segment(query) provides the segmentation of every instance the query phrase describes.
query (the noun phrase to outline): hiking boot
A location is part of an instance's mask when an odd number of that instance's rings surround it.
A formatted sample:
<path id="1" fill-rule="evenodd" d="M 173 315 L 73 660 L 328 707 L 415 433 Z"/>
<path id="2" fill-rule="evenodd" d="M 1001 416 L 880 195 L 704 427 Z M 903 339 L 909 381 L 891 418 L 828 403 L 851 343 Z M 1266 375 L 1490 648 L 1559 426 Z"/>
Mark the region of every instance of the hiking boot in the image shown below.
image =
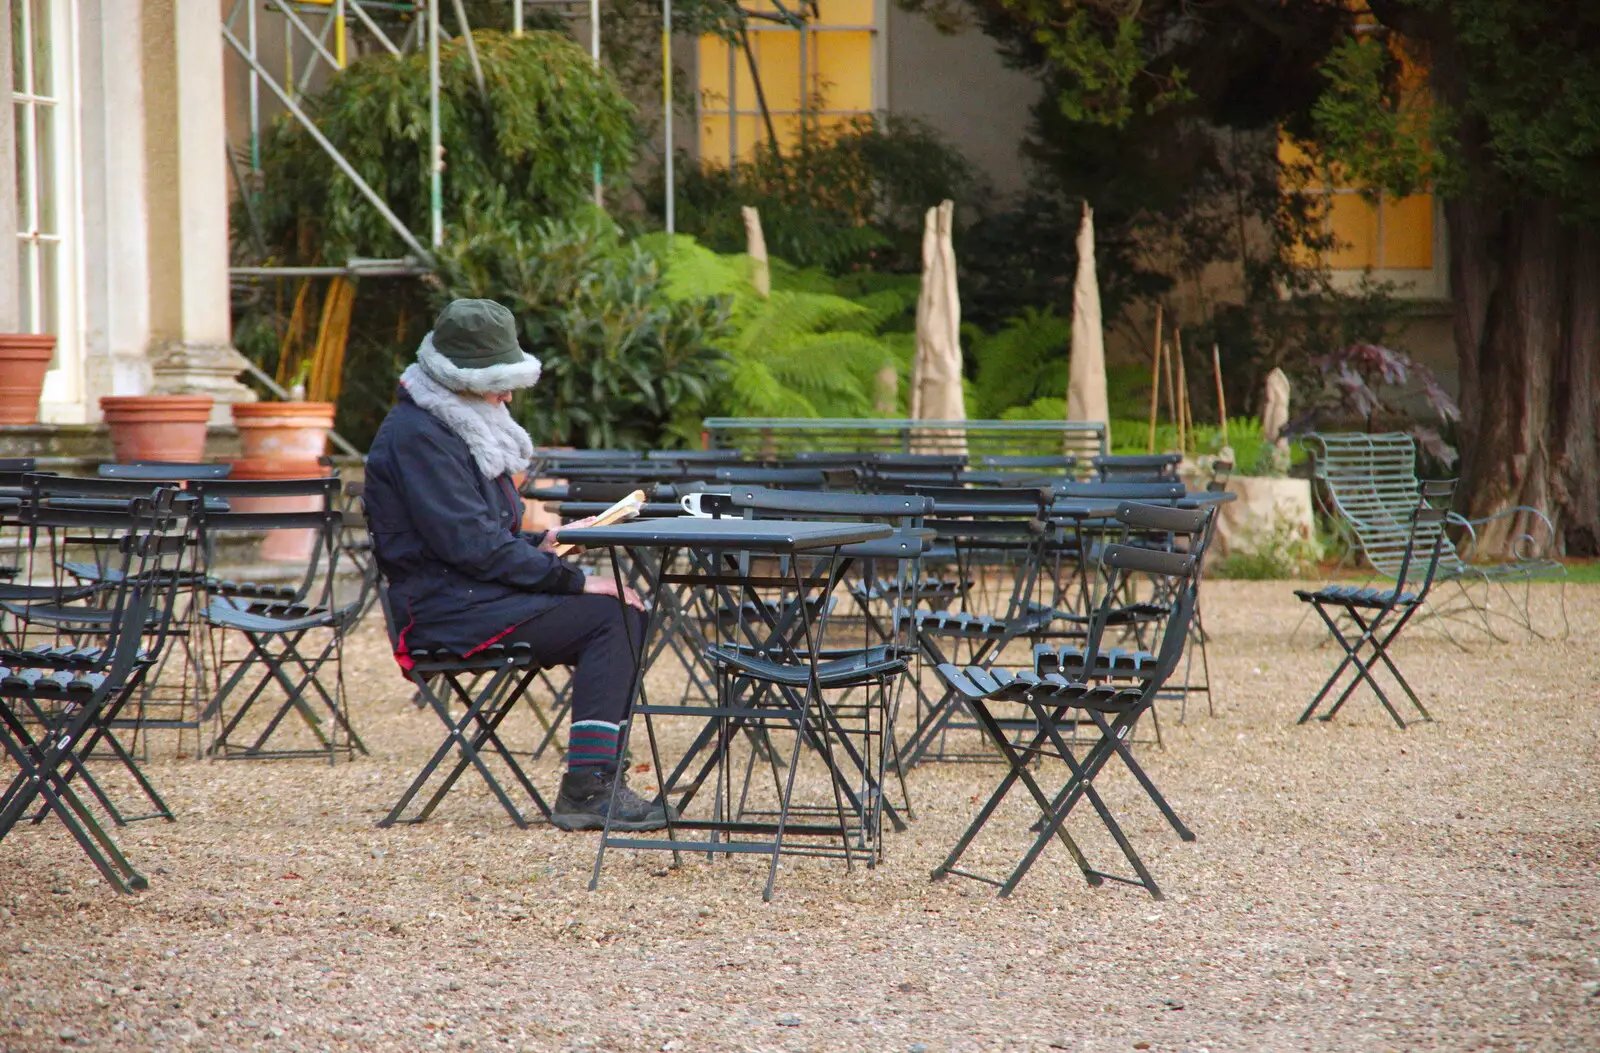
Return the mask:
<path id="1" fill-rule="evenodd" d="M 666 826 L 670 805 L 647 800 L 628 787 L 625 775 L 603 769 L 586 767 L 564 774 L 551 817 L 552 824 L 565 831 L 604 829 L 608 812 L 613 809 L 611 829 L 625 831 L 647 831 L 660 829 Z M 677 819 L 677 812 L 673 809 L 670 818 Z"/>

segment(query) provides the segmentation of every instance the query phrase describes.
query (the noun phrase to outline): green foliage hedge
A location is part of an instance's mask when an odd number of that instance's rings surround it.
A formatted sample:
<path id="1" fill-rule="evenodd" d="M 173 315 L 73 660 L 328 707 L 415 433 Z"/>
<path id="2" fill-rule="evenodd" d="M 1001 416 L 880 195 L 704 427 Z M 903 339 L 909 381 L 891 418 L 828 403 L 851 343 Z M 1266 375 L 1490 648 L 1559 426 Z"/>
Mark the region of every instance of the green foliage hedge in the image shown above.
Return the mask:
<path id="1" fill-rule="evenodd" d="M 489 30 L 473 34 L 488 91 L 479 93 L 465 48 L 459 41 L 440 45 L 440 121 L 445 167 L 443 207 L 449 234 L 535 223 L 578 207 L 591 197 L 595 165 L 616 178 L 631 165 L 634 145 L 633 108 L 610 76 L 595 67 L 585 52 L 565 35 L 539 31 L 516 38 Z M 430 227 L 428 74 L 425 55 L 410 52 L 402 56 L 375 55 L 353 63 L 302 104 L 319 129 L 425 245 Z M 341 263 L 351 256 L 400 256 L 408 251 L 403 242 L 300 124 L 285 115 L 273 123 L 263 147 L 263 191 L 255 211 L 266 256 L 283 261 Z"/>
<path id="2" fill-rule="evenodd" d="M 436 305 L 458 297 L 490 297 L 508 306 L 518 318 L 523 343 L 543 360 L 540 384 L 514 399 L 513 411 L 537 442 L 625 448 L 653 445 L 681 405 L 703 403 L 724 376 L 724 355 L 717 349 L 729 322 L 726 306 L 713 296 L 668 295 L 660 257 L 641 244 L 625 242 L 615 224 L 597 209 L 563 220 L 548 220 L 529 230 L 483 231 L 454 242 L 440 260 Z"/>

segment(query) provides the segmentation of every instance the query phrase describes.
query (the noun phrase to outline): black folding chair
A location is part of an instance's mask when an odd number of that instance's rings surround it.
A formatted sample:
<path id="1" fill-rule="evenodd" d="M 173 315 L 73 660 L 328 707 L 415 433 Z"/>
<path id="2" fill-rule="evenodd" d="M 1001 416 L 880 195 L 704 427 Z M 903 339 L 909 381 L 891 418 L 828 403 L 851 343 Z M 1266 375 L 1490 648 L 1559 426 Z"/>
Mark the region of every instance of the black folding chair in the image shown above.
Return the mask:
<path id="1" fill-rule="evenodd" d="M 933 877 L 937 879 L 952 874 L 994 884 L 1004 896 L 1014 890 L 1052 840 L 1059 840 L 1091 886 L 1111 880 L 1142 886 L 1155 898 L 1162 898 L 1161 890 L 1094 783 L 1114 756 L 1118 757 L 1184 841 L 1195 839 L 1130 752 L 1125 741 L 1178 663 L 1184 648 L 1193 607 L 1196 560 L 1191 555 L 1111 544 L 1103 550 L 1102 561 L 1110 579 L 1135 572 L 1170 579 L 1176 599 L 1152 660 L 1122 677 L 1073 679 L 1058 673 L 1042 675 L 999 668 L 941 666 L 938 673 L 968 703 L 1008 766 L 1005 775 Z M 1031 846 L 1004 879 L 958 868 L 963 856 L 1019 781 L 1027 790 L 1041 818 Z M 1131 878 L 1094 868 L 1064 825 L 1079 802 L 1086 799 L 1136 875 Z M 1026 741 L 1015 742 L 994 712 L 1001 705 L 1020 706 L 1030 714 L 1036 730 Z M 1062 762 L 1068 771 L 1066 781 L 1054 795 L 1047 795 L 1031 769 L 1046 758 Z M 1104 668 L 1098 651 L 1112 603 L 1103 601 L 1083 659 L 1085 669 Z M 1068 740 L 1086 717 L 1099 734 L 1080 757 Z M 1140 518 L 1139 508 L 1119 511 L 1119 517 Z"/>
<path id="2" fill-rule="evenodd" d="M 405 677 L 414 685 L 417 706 L 432 710 L 447 728 L 446 737 L 379 825 L 385 828 L 401 823 L 419 823 L 428 819 L 470 766 L 475 769 L 516 825 L 527 829 L 529 822 L 486 762 L 486 747 L 492 748 L 541 815 L 548 819 L 550 808 L 500 736 L 500 726 L 519 700 L 525 699 L 545 730 L 544 742 L 532 754 L 537 758 L 559 725 L 546 718 L 529 692 L 533 680 L 545 672 L 533 659 L 529 644 L 492 645 L 464 659 L 446 651 L 409 650 L 403 646 L 399 624 L 389 600 L 388 588 L 373 554 L 372 567 L 375 589 L 392 649 Z M 414 799 L 428 784 L 453 748 L 460 756 L 419 811 L 408 819 L 405 814 Z M 454 715 L 457 702 L 462 706 L 462 716 Z M 563 712 L 571 702 L 562 702 Z"/>
<path id="3" fill-rule="evenodd" d="M 1152 454 L 1148 455 L 1104 455 L 1093 458 L 1092 462 L 1100 482 L 1125 482 L 1129 483 L 1148 482 L 1177 481 L 1179 466 L 1183 458 L 1178 454 Z"/>
<path id="4" fill-rule="evenodd" d="M 1393 583 L 1384 587 L 1333 585 L 1314 590 L 1296 590 L 1295 595 L 1318 613 L 1343 651 L 1343 658 L 1296 723 L 1306 723 L 1349 669 L 1353 674 L 1349 683 L 1319 720 L 1331 721 L 1361 683 L 1366 682 L 1395 723 L 1402 729 L 1408 726 L 1373 674 L 1374 667 L 1381 661 L 1420 715 L 1413 720 L 1432 721 L 1432 717 L 1390 656 L 1390 648 L 1415 614 L 1424 608 L 1438 571 L 1441 555 L 1448 542 L 1444 529 L 1449 516 L 1448 503 L 1454 491 L 1455 481 L 1433 481 L 1420 483 L 1418 504 L 1410 514 L 1409 532 Z"/>
<path id="5" fill-rule="evenodd" d="M 170 618 L 184 543 L 183 533 L 173 533 L 175 492 L 165 490 L 126 503 L 122 512 L 39 505 L 32 514 L 45 524 L 72 529 L 122 530 L 115 545 L 122 575 L 104 591 L 106 603 L 85 618 L 86 634 L 96 638 L 73 648 L 43 648 L 26 652 L 0 652 L 0 745 L 18 771 L 0 801 L 0 841 L 10 835 L 36 802 L 43 800 L 44 814 L 54 814 L 109 883 L 123 893 L 148 886 L 71 785 L 78 779 L 109 805 L 84 763 L 87 755 L 117 709 L 125 703 L 153 663 L 144 643 Z"/>
<path id="6" fill-rule="evenodd" d="M 26 473 L 15 477 L 17 501 L 10 511 L 16 524 L 22 564 L 9 582 L 0 583 L 0 603 L 9 619 L 2 637 L 6 647 L 23 648 L 39 634 L 52 640 L 61 632 L 48 615 L 56 605 L 75 602 L 92 596 L 106 584 L 102 570 L 115 577 L 118 569 L 106 563 L 105 549 L 96 542 L 106 540 L 92 535 L 64 539 L 55 525 L 31 520 L 26 512 L 39 504 L 41 487 L 49 491 L 53 505 L 69 502 L 79 511 L 108 511 L 120 513 L 130 499 L 151 494 L 156 487 L 152 483 L 63 477 L 44 473 Z M 114 535 L 127 524 L 115 519 Z M 84 568 L 86 580 L 73 568 Z M 79 581 L 67 582 L 68 573 Z"/>
<path id="7" fill-rule="evenodd" d="M 828 481 L 827 474 L 822 469 L 805 467 L 775 468 L 736 466 L 732 467 L 718 467 L 714 469 L 714 478 L 718 483 L 754 485 L 802 490 L 820 490 Z"/>
<path id="8" fill-rule="evenodd" d="M 1102 635 L 1095 645 L 1081 648 L 1047 641 L 1034 644 L 1034 671 L 1039 674 L 1059 673 L 1073 679 L 1139 675 L 1155 657 L 1142 648 L 1146 638 L 1170 617 L 1175 599 L 1171 580 L 1157 574 L 1151 599 L 1130 598 L 1127 582 L 1131 575 L 1120 573 L 1118 590 L 1107 589 L 1101 603 L 1085 618 L 1063 614 L 1062 618 L 1082 625 L 1078 637 L 1087 640 L 1089 628 L 1098 627 Z M 1193 556 L 1197 564 L 1196 582 L 1214 517 L 1210 509 L 1181 509 L 1123 501 L 1117 508 L 1117 522 L 1122 528 L 1117 544 Z M 1134 647 L 1109 647 L 1105 633 L 1118 633 L 1120 643 L 1132 643 Z M 1083 659 L 1092 651 L 1097 663 L 1093 670 L 1086 670 Z"/>
<path id="9" fill-rule="evenodd" d="M 921 527 L 934 502 L 916 495 L 870 495 L 776 491 L 754 486 L 734 486 L 728 496 L 729 504 L 748 518 L 769 519 L 885 521 L 898 529 L 890 538 L 842 547 L 840 555 L 854 561 L 868 581 L 893 581 L 888 616 L 881 619 L 864 610 L 863 638 L 859 646 L 826 646 L 820 653 L 815 720 L 807 724 L 808 745 L 825 761 L 855 824 L 857 846 L 867 853 L 869 866 L 881 859 L 881 821 L 887 817 L 897 832 L 906 829 L 900 813 L 913 818 L 903 764 L 894 729 L 908 662 L 917 656 L 910 621 L 893 617 L 894 610 L 907 608 L 916 581 L 921 579 L 921 555 L 933 533 Z M 711 648 L 710 657 L 753 686 L 755 699 L 773 689 L 784 693 L 790 706 L 800 705 L 806 670 L 772 662 L 747 645 L 731 644 Z M 884 789 L 891 766 L 900 790 L 900 808 L 888 800 Z M 794 814 L 826 811 L 825 807 L 790 806 Z M 759 754 L 776 763 L 776 750 L 751 752 L 751 764 Z M 733 814 L 747 813 L 743 793 Z"/>
<path id="10" fill-rule="evenodd" d="M 208 600 L 200 619 L 211 632 L 213 668 L 220 683 L 202 719 L 217 718 L 222 724 L 207 753 L 218 758 L 270 758 L 325 757 L 331 762 L 367 750 L 350 723 L 342 669 L 343 640 L 366 603 L 364 578 L 356 598 L 342 602 L 337 593 L 338 567 L 345 516 L 337 504 L 342 488 L 338 478 L 267 481 L 194 481 L 189 488 L 202 502 L 196 516 L 202 550 L 210 554 L 220 535 L 240 531 L 313 530 L 316 542 L 300 586 L 262 585 L 207 576 Z M 283 696 L 252 742 L 236 741 L 234 737 L 253 708 L 275 686 Z M 314 745 L 266 748 L 292 710 L 314 739 Z M 306 498 L 319 507 L 305 511 L 242 511 L 239 503 L 272 498 Z M 239 658 L 229 655 L 229 640 L 243 640 L 247 650 Z M 225 512 L 214 507 L 219 500 L 228 506 Z"/>
<path id="11" fill-rule="evenodd" d="M 968 589 L 959 599 L 959 609 L 899 607 L 894 617 L 913 621 L 916 642 L 923 664 L 933 669 L 959 658 L 965 664 L 993 663 L 1014 640 L 1025 641 L 1053 616 L 1032 602 L 1048 533 L 1044 517 L 1051 498 L 1050 488 L 970 489 L 913 485 L 910 492 L 934 499 L 934 509 L 924 525 L 936 531 L 935 550 L 924 557 L 931 562 L 939 553 L 954 565 L 956 580 L 980 583 L 997 576 L 1009 583 L 1004 595 L 988 596 L 979 588 Z M 914 677 L 911 683 L 918 699 L 917 724 L 904 746 L 907 767 L 926 761 L 993 761 L 993 754 L 949 747 L 950 733 L 983 730 L 969 718 L 960 697 L 946 685 L 936 698 Z"/>
<path id="12" fill-rule="evenodd" d="M 20 555 L 24 550 L 18 512 L 28 492 L 22 477 L 35 471 L 35 458 L 0 458 L 0 583 L 14 579 L 22 570 Z M 0 635 L 0 644 L 5 639 Z"/>
<path id="13" fill-rule="evenodd" d="M 1075 561 L 1056 558 L 1053 580 L 1056 595 L 1062 595 L 1073 566 L 1086 568 L 1099 565 L 1099 546 L 1114 536 L 1119 544 L 1190 553 L 1200 558 L 1200 567 L 1215 526 L 1215 516 L 1195 517 L 1205 528 L 1197 534 L 1175 528 L 1137 529 L 1124 525 L 1079 535 L 1087 554 Z M 1124 644 L 1137 648 L 1145 647 L 1171 611 L 1171 597 L 1152 581 L 1127 574 L 1119 578 L 1117 608 L 1108 621 L 1121 632 Z M 1058 499 L 1097 498 L 1136 502 L 1144 506 L 1174 507 L 1188 498 L 1186 487 L 1179 481 L 1157 482 L 1106 482 L 1070 483 L 1054 487 Z M 1180 725 L 1186 717 L 1188 695 L 1203 692 L 1211 708 L 1208 644 L 1204 630 L 1202 597 L 1198 594 L 1190 631 L 1192 647 L 1186 651 L 1183 677 L 1170 679 L 1162 692 L 1162 699 L 1180 702 Z M 1055 638 L 1081 638 L 1090 617 L 1088 581 L 1081 584 L 1085 592 L 1083 609 L 1057 603 L 1053 622 L 1035 636 L 1036 669 L 1040 643 Z M 1152 710 L 1152 724 L 1157 745 L 1162 741 L 1158 711 Z M 1200 657 L 1201 681 L 1193 680 L 1195 653 Z M 1150 586 L 1148 595 L 1141 595 L 1141 584 Z M 1180 515 L 1173 522 L 1189 521 Z M 1062 547 L 1070 556 L 1071 544 Z"/>
<path id="14" fill-rule="evenodd" d="M 131 556 L 125 549 L 130 529 L 129 502 L 173 489 L 146 481 L 121 481 L 28 475 L 29 496 L 20 513 L 30 536 L 44 535 L 48 542 L 31 550 L 46 567 L 30 566 L 30 579 L 54 572 L 54 583 L 28 586 L 26 599 L 0 602 L 0 609 L 17 621 L 19 644 L 9 652 L 21 662 L 73 670 L 93 669 L 114 616 L 114 602 L 130 570 Z M 125 815 L 85 768 L 75 767 L 116 825 L 155 817 L 173 821 L 172 812 L 136 764 L 130 744 L 122 742 L 116 731 L 132 729 L 137 736 L 150 684 L 165 664 L 169 639 L 184 634 L 175 617 L 173 597 L 194 578 L 190 528 L 195 499 L 173 491 L 164 498 L 163 522 L 172 535 L 162 539 L 163 553 L 170 549 L 169 578 L 162 581 L 160 596 L 168 601 L 153 607 L 139 661 L 137 696 L 120 697 L 98 716 L 88 737 L 74 748 L 75 755 L 87 761 L 102 742 L 121 763 L 154 810 L 145 814 Z M 89 584 L 64 583 L 62 569 L 79 565 L 99 569 Z M 48 639 L 28 647 L 28 640 Z"/>
<path id="15" fill-rule="evenodd" d="M 196 558 L 182 571 L 178 607 L 171 630 L 174 646 L 165 651 L 161 664 L 146 677 L 139 695 L 121 724 L 133 730 L 133 741 L 143 740 L 143 755 L 148 756 L 148 731 L 178 731 L 178 753 L 183 753 L 182 732 L 200 729 L 199 715 L 209 697 L 204 647 L 198 617 L 204 592 Z M 189 481 L 227 479 L 234 467 L 229 463 L 133 461 L 126 463 L 103 463 L 96 467 L 97 480 L 120 482 L 127 493 L 153 485 L 185 486 Z M 84 560 L 64 560 L 60 566 L 80 583 L 100 582 L 103 568 Z M 176 658 L 176 678 L 172 673 Z"/>
<path id="16" fill-rule="evenodd" d="M 340 541 L 341 555 L 361 574 L 363 603 L 353 617 L 352 628 L 357 627 L 378 601 L 377 577 L 378 573 L 370 536 L 367 532 L 363 505 L 364 481 L 355 480 L 344 483 L 340 508 L 343 520 Z"/>

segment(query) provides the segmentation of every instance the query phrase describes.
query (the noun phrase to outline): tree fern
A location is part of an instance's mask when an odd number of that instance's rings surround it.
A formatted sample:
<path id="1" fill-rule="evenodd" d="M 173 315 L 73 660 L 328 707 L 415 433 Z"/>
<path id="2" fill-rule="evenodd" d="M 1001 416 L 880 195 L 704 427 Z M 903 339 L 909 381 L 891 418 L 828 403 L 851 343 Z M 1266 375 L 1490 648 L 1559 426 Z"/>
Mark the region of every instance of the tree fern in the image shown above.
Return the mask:
<path id="1" fill-rule="evenodd" d="M 772 293 L 767 299 L 757 295 L 751 283 L 751 262 L 747 256 L 718 255 L 687 236 L 656 235 L 641 240 L 665 260 L 661 287 L 668 297 L 688 300 L 723 299 L 729 307 L 729 324 L 718 346 L 727 354 L 726 379 L 701 405 L 681 407 L 674 429 L 683 434 L 693 427 L 692 414 L 746 416 L 871 416 L 876 373 L 887 364 L 899 368 L 903 356 L 879 331 L 885 322 L 906 310 L 904 292 L 885 287 L 858 301 L 836 293 L 837 283 L 816 269 L 797 269 L 777 260 L 771 261 Z"/>
<path id="2" fill-rule="evenodd" d="M 1042 398 L 1065 399 L 1071 342 L 1071 322 L 1049 310 L 1028 309 L 1021 315 L 1012 319 L 997 333 L 989 335 L 969 326 L 967 332 L 968 342 L 977 367 L 974 389 L 977 415 L 987 418 L 1001 417 L 1011 408 L 1026 406 Z"/>

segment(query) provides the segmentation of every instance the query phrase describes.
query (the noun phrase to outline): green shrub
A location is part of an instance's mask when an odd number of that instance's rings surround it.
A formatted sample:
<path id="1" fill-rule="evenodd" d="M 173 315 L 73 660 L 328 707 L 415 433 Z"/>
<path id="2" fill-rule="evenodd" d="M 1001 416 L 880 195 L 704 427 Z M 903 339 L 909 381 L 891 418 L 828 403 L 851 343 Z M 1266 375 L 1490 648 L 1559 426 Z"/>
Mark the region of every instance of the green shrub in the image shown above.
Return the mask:
<path id="1" fill-rule="evenodd" d="M 1066 399 L 1061 396 L 1044 396 L 1022 406 L 1015 406 L 1002 412 L 999 419 L 1020 421 L 1039 420 L 1066 420 Z"/>
<path id="2" fill-rule="evenodd" d="M 680 404 L 703 400 L 723 378 L 724 355 L 716 348 L 727 330 L 726 307 L 713 296 L 670 296 L 665 292 L 661 261 L 641 244 L 624 242 L 614 224 L 601 212 L 591 211 L 567 220 L 549 220 L 531 229 L 484 232 L 454 243 L 440 259 L 438 303 L 459 297 L 489 297 L 507 305 L 517 317 L 525 346 L 536 351 L 544 363 L 540 384 L 515 399 L 512 409 L 537 442 L 595 447 L 640 447 L 654 444 Z"/>
<path id="3" fill-rule="evenodd" d="M 988 334 L 971 325 L 963 328 L 966 352 L 975 369 L 973 384 L 974 416 L 985 419 L 1005 416 L 1012 411 L 1039 412 L 1029 408 L 1042 399 L 1065 399 L 1072 322 L 1050 310 L 1028 309 L 1010 320 L 996 333 Z M 1012 415 L 1006 419 L 1049 419 Z"/>
<path id="4" fill-rule="evenodd" d="M 1236 547 L 1225 557 L 1211 561 L 1208 571 L 1213 577 L 1240 580 L 1268 580 L 1297 579 L 1315 576 L 1322 553 L 1318 543 L 1298 536 L 1287 521 L 1279 521 L 1269 530 L 1247 540 L 1236 541 Z"/>
<path id="5" fill-rule="evenodd" d="M 635 139 L 633 110 L 614 80 L 563 32 L 530 32 L 520 38 L 484 29 L 473 33 L 489 92 L 479 92 L 462 42 L 441 45 L 441 129 L 447 167 L 444 182 L 445 268 L 475 260 L 482 269 L 510 275 L 505 285 L 468 281 L 462 285 L 498 299 L 511 296 L 546 260 L 491 258 L 541 245 L 570 255 L 549 261 L 552 274 L 572 276 L 586 240 L 572 233 L 554 238 L 540 225 L 588 207 L 595 163 L 618 179 L 631 169 Z M 399 256 L 411 251 L 300 124 L 281 116 L 262 141 L 262 188 L 231 211 L 235 257 L 243 262 L 278 265 L 340 264 L 353 256 Z M 430 221 L 427 161 L 429 142 L 426 58 L 412 52 L 399 58 L 381 54 L 358 59 L 301 102 L 318 126 L 416 237 L 427 243 Z M 368 443 L 393 401 L 395 383 L 429 326 L 445 289 L 405 277 L 359 279 L 346 348 L 336 427 L 359 447 Z M 323 279 L 265 281 L 235 294 L 234 340 L 242 352 L 271 374 L 291 328 L 302 327 L 301 346 L 315 338 Z M 559 326 L 530 338 L 551 379 L 567 371 L 562 358 L 571 348 L 610 340 L 654 280 L 609 248 L 603 275 L 582 294 L 601 317 L 581 321 L 596 332 L 591 339 L 563 338 Z M 531 423 L 538 438 L 610 434 L 624 441 L 640 441 L 660 415 L 648 405 L 671 401 L 671 391 L 643 394 L 642 386 L 623 378 L 617 399 Z M 687 349 L 668 346 L 661 353 L 675 360 L 695 358 Z M 700 367 L 669 370 L 667 389 Z M 526 396 L 518 402 L 533 408 L 543 396 Z M 691 345 L 693 326 L 675 330 Z M 293 306 L 306 293 L 297 327 Z"/>
<path id="6" fill-rule="evenodd" d="M 1270 467 L 1272 459 L 1270 447 L 1263 440 L 1259 418 L 1235 417 L 1229 420 L 1229 444 L 1234 452 L 1235 473 L 1245 475 L 1282 473 L 1264 469 Z M 1110 444 L 1114 454 L 1143 454 L 1149 449 L 1149 419 L 1114 418 L 1111 422 Z M 1221 429 L 1217 425 L 1196 425 L 1188 440 L 1191 451 L 1199 455 L 1214 455 L 1220 452 L 1223 446 Z M 1177 425 L 1164 421 L 1159 421 L 1156 428 L 1155 448 L 1158 452 L 1178 449 Z M 1290 464 L 1302 464 L 1309 456 L 1297 443 L 1289 443 Z"/>
<path id="7" fill-rule="evenodd" d="M 747 241 L 739 206 L 752 205 L 760 210 L 768 252 L 803 267 L 821 267 L 837 273 L 867 264 L 884 271 L 918 272 L 925 210 L 947 198 L 963 204 L 979 197 L 977 169 L 930 127 L 909 117 L 883 115 L 858 118 L 834 133 L 813 132 L 782 154 L 761 148 L 752 160 L 728 169 L 679 157 L 675 201 L 677 227 L 719 253 L 744 251 Z M 659 220 L 663 212 L 664 191 L 659 172 L 645 191 L 646 204 Z"/>

